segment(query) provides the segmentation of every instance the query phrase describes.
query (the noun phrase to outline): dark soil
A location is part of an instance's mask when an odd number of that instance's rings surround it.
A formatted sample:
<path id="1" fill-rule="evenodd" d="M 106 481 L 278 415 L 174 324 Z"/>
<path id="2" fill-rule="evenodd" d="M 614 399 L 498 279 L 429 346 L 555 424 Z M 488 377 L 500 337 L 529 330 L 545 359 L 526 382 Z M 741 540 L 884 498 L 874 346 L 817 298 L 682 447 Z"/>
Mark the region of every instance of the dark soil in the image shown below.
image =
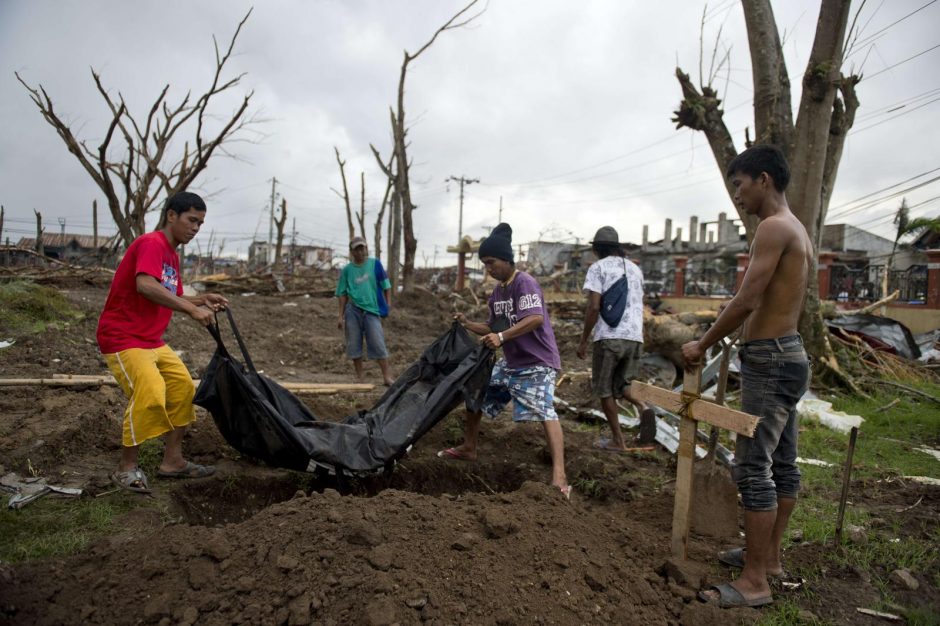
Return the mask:
<path id="1" fill-rule="evenodd" d="M 332 624 L 457 623 L 480 624 L 713 624 L 754 623 L 762 613 L 749 609 L 722 611 L 696 601 L 696 590 L 729 577 L 713 558 L 717 551 L 737 542 L 691 536 L 689 563 L 668 563 L 674 460 L 664 451 L 622 456 L 592 449 L 598 430 L 563 413 L 568 478 L 576 488 L 569 502 L 548 485 L 551 464 L 540 428 L 513 425 L 507 416 L 484 424 L 479 462 L 438 460 L 435 451 L 460 441 L 459 414 L 450 416 L 423 438 L 391 474 L 339 484 L 309 475 L 270 468 L 242 457 L 225 442 L 202 410 L 184 448 L 193 460 L 217 465 L 217 475 L 197 481 L 154 481 L 155 495 L 118 520 L 114 533 L 72 556 L 16 565 L 0 564 L 0 623 L 31 624 Z M 107 477 L 117 462 L 124 399 L 117 387 L 4 387 L 0 393 L 0 471 L 37 472 L 56 483 L 82 487 L 94 496 L 112 490 Z M 331 297 L 232 295 L 233 310 L 257 368 L 279 381 L 354 382 L 335 320 L 337 304 Z M 50 377 L 54 374 L 106 374 L 94 341 L 96 320 L 107 291 L 95 286 L 63 290 L 85 317 L 63 329 L 23 338 L 0 352 L 0 378 Z M 877 620 L 855 613 L 855 606 L 877 607 L 880 592 L 858 572 L 839 569 L 829 548 L 800 544 L 787 552 L 790 565 L 827 573 L 816 587 L 800 592 L 779 591 L 778 596 L 835 623 L 874 624 Z M 450 323 L 451 303 L 428 292 L 401 298 L 385 326 L 393 370 L 401 371 Z M 885 515 L 924 497 L 903 528 L 925 534 L 940 513 L 937 491 L 913 485 L 853 484 L 856 501 L 885 507 Z M 166 338 L 197 378 L 210 359 L 214 344 L 204 329 L 177 315 Z M 373 404 L 382 391 L 302 397 L 316 415 L 336 420 Z M 588 366 L 574 355 L 580 324 L 559 321 L 556 328 L 566 369 L 582 372 Z M 576 376 L 559 390 L 559 396 L 579 406 L 590 406 L 588 382 Z M 937 591 L 925 580 L 920 592 L 897 593 L 909 605 L 931 606 Z M 482 308 L 462 302 L 463 311 L 481 320 Z M 366 364 L 371 381 L 381 382 L 377 366 Z"/>

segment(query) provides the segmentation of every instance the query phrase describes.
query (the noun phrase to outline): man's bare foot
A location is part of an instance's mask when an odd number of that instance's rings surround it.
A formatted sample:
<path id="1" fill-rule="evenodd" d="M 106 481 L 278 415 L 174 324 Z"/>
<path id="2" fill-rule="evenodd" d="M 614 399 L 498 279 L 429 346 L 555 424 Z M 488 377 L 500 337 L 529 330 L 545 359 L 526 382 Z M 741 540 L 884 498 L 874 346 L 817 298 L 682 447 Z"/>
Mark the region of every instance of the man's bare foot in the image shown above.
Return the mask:
<path id="1" fill-rule="evenodd" d="M 625 452 L 627 448 L 622 441 L 619 445 L 611 439 L 602 437 L 593 443 L 593 448 L 610 452 Z"/>

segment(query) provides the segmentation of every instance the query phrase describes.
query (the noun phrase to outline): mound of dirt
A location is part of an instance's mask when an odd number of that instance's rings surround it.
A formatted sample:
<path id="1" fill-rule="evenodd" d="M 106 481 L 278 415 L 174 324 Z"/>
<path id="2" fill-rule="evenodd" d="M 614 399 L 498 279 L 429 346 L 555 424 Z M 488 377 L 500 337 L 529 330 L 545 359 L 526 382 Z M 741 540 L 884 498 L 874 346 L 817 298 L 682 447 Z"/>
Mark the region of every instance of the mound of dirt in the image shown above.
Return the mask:
<path id="1" fill-rule="evenodd" d="M 215 477 L 192 481 L 155 481 L 152 499 L 113 492 L 107 477 L 117 460 L 125 400 L 117 387 L 9 387 L 0 392 L 0 471 L 34 472 L 102 498 L 130 498 L 137 507 L 117 520 L 111 535 L 70 556 L 16 565 L 0 564 L 0 623 L 29 624 L 309 624 L 531 624 L 632 623 L 655 624 L 752 624 L 761 614 L 753 610 L 722 611 L 694 600 L 700 586 L 727 580 L 728 571 L 715 565 L 714 553 L 727 546 L 697 535 L 690 538 L 690 563 L 668 562 L 675 461 L 664 451 L 623 456 L 591 448 L 600 428 L 563 416 L 567 473 L 576 490 L 569 502 L 549 485 L 551 461 L 538 425 L 514 425 L 507 417 L 483 424 L 478 462 L 440 460 L 434 453 L 461 440 L 459 410 L 427 434 L 390 474 L 351 482 L 274 469 L 242 457 L 227 446 L 204 411 L 185 438 L 184 449 L 193 460 L 217 465 Z M 344 355 L 336 299 L 303 293 L 267 295 L 234 290 L 228 297 L 257 369 L 280 381 L 353 382 L 353 371 Z M 95 347 L 95 325 L 107 290 L 75 287 L 62 292 L 85 316 L 38 335 L 16 337 L 16 344 L 0 351 L 0 377 L 49 377 L 56 373 L 103 374 L 107 371 Z M 835 623 L 877 623 L 854 612 L 855 606 L 876 606 L 879 590 L 860 581 L 863 574 L 834 566 L 828 549 L 808 544 L 788 551 L 790 563 L 833 574 L 811 593 L 779 591 L 778 596 Z M 385 324 L 393 371 L 400 372 L 451 323 L 453 301 L 424 292 L 400 298 Z M 166 338 L 197 378 L 213 355 L 214 343 L 206 331 L 183 316 L 176 316 Z M 383 388 L 370 392 L 301 397 L 317 416 L 338 420 L 375 402 Z M 555 323 L 565 368 L 581 373 L 589 366 L 575 357 L 580 324 Z M 558 389 L 559 396 L 582 406 L 590 404 L 589 380 L 580 374 Z M 935 498 L 924 498 L 910 532 L 923 532 L 940 506 Z M 922 590 L 902 596 L 913 605 L 929 606 L 936 593 Z M 478 320 L 483 308 L 463 300 L 458 308 Z M 885 514 L 909 500 L 899 485 Z M 378 367 L 367 363 L 367 378 L 380 383 Z"/>

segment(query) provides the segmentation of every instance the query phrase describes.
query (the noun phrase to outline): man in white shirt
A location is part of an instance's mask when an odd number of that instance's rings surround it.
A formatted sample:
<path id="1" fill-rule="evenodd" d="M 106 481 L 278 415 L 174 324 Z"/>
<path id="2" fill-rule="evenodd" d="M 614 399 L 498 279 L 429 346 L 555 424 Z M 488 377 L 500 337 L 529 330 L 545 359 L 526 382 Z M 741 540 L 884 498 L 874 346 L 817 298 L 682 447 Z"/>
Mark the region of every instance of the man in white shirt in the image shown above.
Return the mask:
<path id="1" fill-rule="evenodd" d="M 586 275 L 583 289 L 588 297 L 588 301 L 581 338 L 577 352 L 579 358 L 586 358 L 589 337 L 593 331 L 592 393 L 600 399 L 602 408 L 611 428 L 611 439 L 601 438 L 594 447 L 609 451 L 625 451 L 627 447 L 621 432 L 616 399 L 622 397 L 635 406 L 641 415 L 640 443 L 652 443 L 655 437 L 655 415 L 651 408 L 631 396 L 629 388 L 631 380 L 636 377 L 642 355 L 643 333 L 643 277 L 640 269 L 626 258 L 615 229 L 608 225 L 598 230 L 591 242 L 593 251 L 599 260 L 591 265 Z M 605 320 L 601 312 L 604 295 L 609 299 L 622 287 L 617 282 L 626 277 L 626 302 L 619 320 Z"/>

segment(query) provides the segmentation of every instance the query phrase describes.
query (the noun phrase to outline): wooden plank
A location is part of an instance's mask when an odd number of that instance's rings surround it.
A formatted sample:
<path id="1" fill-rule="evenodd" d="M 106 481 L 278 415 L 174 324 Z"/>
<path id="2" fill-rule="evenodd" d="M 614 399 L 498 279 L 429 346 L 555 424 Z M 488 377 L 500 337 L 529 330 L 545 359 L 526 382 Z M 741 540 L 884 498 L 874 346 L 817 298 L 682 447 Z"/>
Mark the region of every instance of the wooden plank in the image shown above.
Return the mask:
<path id="1" fill-rule="evenodd" d="M 697 427 L 696 420 L 683 416 L 680 421 L 679 430 L 679 447 L 677 453 L 677 469 L 671 544 L 671 551 L 673 556 L 683 560 L 687 559 L 687 546 L 690 527 L 691 495 L 693 476 L 693 466 L 695 458 L 695 442 Z M 701 366 L 692 371 L 686 371 L 684 376 L 683 389 L 690 393 L 699 393 L 701 384 Z"/>
<path id="2" fill-rule="evenodd" d="M 703 399 L 697 399 L 690 404 L 690 413 L 695 420 L 707 423 L 748 437 L 752 437 L 760 418 L 737 410 L 720 406 Z M 637 398 L 662 408 L 673 413 L 679 413 L 683 407 L 681 394 L 641 382 L 635 381 L 631 385 L 631 393 Z"/>
<path id="3" fill-rule="evenodd" d="M 59 387 L 101 385 L 116 386 L 117 383 L 114 378 L 108 375 L 98 375 L 56 374 L 51 378 L 28 378 L 16 379 L 12 378 L 0 379 L 0 386 L 40 386 Z M 365 383 L 318 383 L 296 382 L 278 382 L 281 386 L 290 391 L 301 393 L 332 393 L 363 391 L 372 391 L 376 385 Z M 198 386 L 200 379 L 194 379 L 194 384 Z"/>

